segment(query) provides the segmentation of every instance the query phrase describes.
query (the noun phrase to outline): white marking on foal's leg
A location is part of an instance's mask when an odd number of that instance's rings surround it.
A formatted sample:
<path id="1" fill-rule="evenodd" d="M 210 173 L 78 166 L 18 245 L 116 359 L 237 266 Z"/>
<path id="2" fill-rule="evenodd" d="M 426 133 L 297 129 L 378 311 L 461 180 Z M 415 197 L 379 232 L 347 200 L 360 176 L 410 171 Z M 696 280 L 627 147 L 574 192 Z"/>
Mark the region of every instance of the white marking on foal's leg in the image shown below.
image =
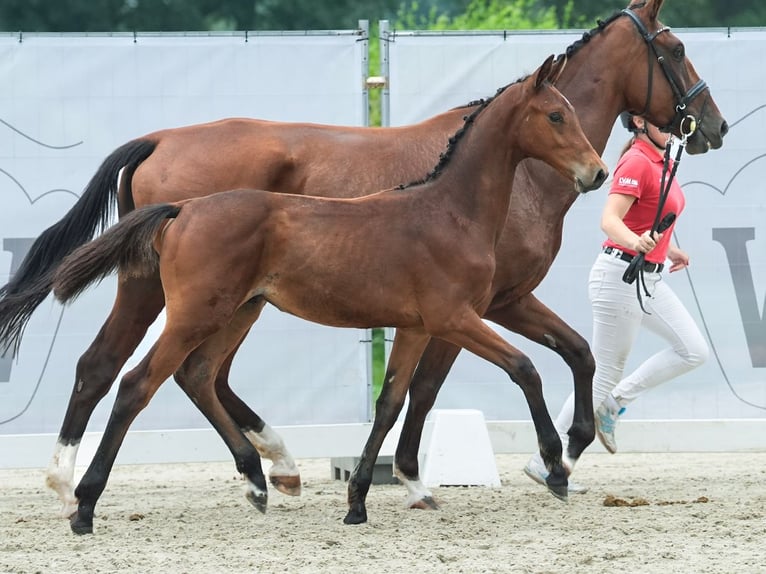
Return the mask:
<path id="1" fill-rule="evenodd" d="M 266 491 L 261 489 L 250 481 L 248 477 L 244 474 L 242 475 L 245 480 L 245 488 L 244 490 L 246 499 L 262 513 L 266 513 L 268 495 Z"/>
<path id="2" fill-rule="evenodd" d="M 287 449 L 282 438 L 269 425 L 265 425 L 261 432 L 257 433 L 249 429 L 245 434 L 258 451 L 261 457 L 271 460 L 272 465 L 268 473 L 272 484 L 282 493 L 295 496 L 299 495 L 301 489 L 300 472 L 292 456 Z"/>
<path id="3" fill-rule="evenodd" d="M 395 464 L 394 473 L 400 481 L 404 484 L 408 491 L 408 496 L 404 504 L 408 508 L 433 509 L 438 508 L 433 499 L 431 491 L 421 482 L 420 478 L 410 479 L 404 475 Z"/>
<path id="4" fill-rule="evenodd" d="M 54 454 L 46 472 L 46 485 L 57 493 L 62 503 L 62 507 L 61 514 L 64 518 L 68 518 L 76 512 L 78 507 L 78 501 L 74 493 L 74 471 L 77 452 L 80 444 L 72 445 L 65 445 L 58 440 L 55 449 Z"/>

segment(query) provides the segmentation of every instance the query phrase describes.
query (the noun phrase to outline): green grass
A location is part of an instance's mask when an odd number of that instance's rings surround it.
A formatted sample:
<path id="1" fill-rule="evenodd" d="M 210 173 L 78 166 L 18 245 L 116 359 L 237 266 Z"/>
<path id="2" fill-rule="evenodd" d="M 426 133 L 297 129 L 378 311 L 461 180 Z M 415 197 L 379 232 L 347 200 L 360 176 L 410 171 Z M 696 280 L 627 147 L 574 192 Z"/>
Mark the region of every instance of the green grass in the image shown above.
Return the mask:
<path id="1" fill-rule="evenodd" d="M 372 329 L 372 373 L 373 381 L 372 398 L 373 406 L 379 395 L 385 374 L 385 350 L 384 329 L 380 328 Z"/>

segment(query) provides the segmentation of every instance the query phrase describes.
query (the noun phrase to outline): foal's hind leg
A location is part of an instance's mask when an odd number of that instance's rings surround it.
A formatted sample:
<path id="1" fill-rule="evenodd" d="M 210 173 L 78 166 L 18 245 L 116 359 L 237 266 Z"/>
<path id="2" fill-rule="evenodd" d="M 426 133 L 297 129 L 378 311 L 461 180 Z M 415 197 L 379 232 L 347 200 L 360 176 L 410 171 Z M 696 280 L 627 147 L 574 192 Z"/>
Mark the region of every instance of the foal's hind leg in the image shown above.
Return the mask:
<path id="1" fill-rule="evenodd" d="M 239 308 L 232 320 L 216 333 L 208 338 L 189 355 L 175 374 L 176 381 L 208 419 L 224 440 L 234 457 L 237 468 L 247 482 L 246 497 L 260 512 L 265 512 L 267 503 L 267 491 L 258 451 L 242 432 L 241 425 L 231 414 L 231 410 L 221 402 L 214 381 L 221 368 L 239 345 L 252 324 L 257 319 L 263 306 L 263 302 L 259 300 L 252 300 Z M 233 398 L 240 400 L 231 392 Z"/>
<path id="2" fill-rule="evenodd" d="M 144 278 L 120 277 L 116 298 L 112 311 L 95 339 L 79 360 L 76 369 L 76 381 L 67 408 L 53 456 L 47 471 L 46 482 L 49 487 L 56 491 L 62 503 L 62 516 L 69 517 L 77 510 L 77 500 L 74 494 L 73 478 L 77 451 L 88 422 L 98 402 L 107 394 L 120 370 L 139 344 L 147 330 L 164 306 L 164 295 L 157 276 Z"/>
<path id="3" fill-rule="evenodd" d="M 123 377 L 109 420 L 94 457 L 75 491 L 78 501 L 78 510 L 70 519 L 72 530 L 79 534 L 92 532 L 95 506 L 104 489 L 120 447 L 133 420 L 148 403 L 161 384 L 182 366 L 188 355 L 230 323 L 235 324 L 235 310 L 229 308 L 229 299 L 220 299 L 215 303 L 198 299 L 205 296 L 197 290 L 191 290 L 186 297 L 169 301 L 166 323 L 162 333 L 145 358 Z M 213 380 L 221 363 L 235 346 L 242 334 L 249 326 L 249 322 L 234 338 L 231 346 L 222 350 L 219 355 L 199 355 L 205 358 L 213 356 L 221 358 L 218 362 L 195 364 L 186 377 L 187 384 L 184 389 L 214 426 L 235 455 L 240 472 L 247 475 L 257 491 L 252 494 L 251 500 L 265 508 L 266 484 L 260 466 L 260 459 L 256 450 L 244 436 L 218 400 Z"/>
<path id="4" fill-rule="evenodd" d="M 445 326 L 435 335 L 463 348 L 501 367 L 522 390 L 527 401 L 536 431 L 541 455 L 549 471 L 549 475 L 546 482 L 549 489 L 558 499 L 566 500 L 568 495 L 567 480 L 567 472 L 562 462 L 562 445 L 545 404 L 540 377 L 530 359 L 509 344 L 482 321 L 478 314 L 459 310 L 453 311 L 453 317 L 460 318 L 451 324 Z"/>
<path id="5" fill-rule="evenodd" d="M 239 335 L 239 340 L 221 365 L 215 379 L 216 394 L 227 411 L 257 450 L 261 457 L 271 460 L 272 465 L 269 471 L 270 482 L 281 493 L 297 497 L 301 492 L 301 484 L 300 473 L 296 464 L 280 436 L 256 413 L 234 393 L 229 384 L 229 373 L 234 356 L 247 335 L 249 328 Z M 245 305 L 250 323 L 256 321 L 265 304 L 265 300 L 255 299 Z M 182 368 L 175 375 L 177 381 L 183 386 L 179 378 L 183 378 L 186 369 Z"/>
<path id="6" fill-rule="evenodd" d="M 374 465 L 385 437 L 395 423 L 397 416 L 401 410 L 413 372 L 430 337 L 422 331 L 397 329 L 381 393 L 376 403 L 375 415 L 371 431 L 360 458 L 348 482 L 348 500 L 349 510 L 343 521 L 347 524 L 359 524 L 367 521 L 366 498 L 372 479 Z"/>
<path id="7" fill-rule="evenodd" d="M 588 342 L 531 293 L 515 301 L 497 308 L 491 308 L 484 316 L 500 325 L 548 348 L 559 354 L 570 368 L 573 373 L 575 406 L 572 424 L 568 431 L 568 446 L 564 455 L 566 464 L 571 470 L 585 449 L 595 438 L 594 414 L 592 392 L 592 382 L 595 369 L 595 363 Z"/>
<path id="8" fill-rule="evenodd" d="M 255 447 L 262 458 L 271 459 L 272 465 L 269 471 L 269 479 L 272 485 L 281 493 L 292 496 L 299 496 L 301 492 L 301 483 L 300 472 L 292 456 L 288 450 L 282 438 L 256 413 L 249 408 L 233 391 L 229 385 L 229 372 L 236 349 L 227 357 L 217 375 L 215 383 L 217 396 L 221 402 L 245 435 Z M 243 334 L 240 344 L 244 338 Z"/>

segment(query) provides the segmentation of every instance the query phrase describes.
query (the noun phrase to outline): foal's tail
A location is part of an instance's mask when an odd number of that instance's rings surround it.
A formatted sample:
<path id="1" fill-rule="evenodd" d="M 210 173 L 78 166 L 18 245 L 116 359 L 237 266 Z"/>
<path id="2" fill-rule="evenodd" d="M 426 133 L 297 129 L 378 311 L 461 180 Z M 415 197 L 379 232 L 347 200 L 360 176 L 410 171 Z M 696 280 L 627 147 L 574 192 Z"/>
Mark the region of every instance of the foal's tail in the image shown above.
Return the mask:
<path id="1" fill-rule="evenodd" d="M 19 268 L 7 284 L 0 288 L 0 355 L 11 347 L 16 353 L 25 327 L 33 312 L 48 295 L 56 268 L 64 257 L 108 226 L 116 202 L 118 191 L 117 178 L 120 170 L 124 168 L 127 187 L 123 205 L 130 209 L 134 206 L 130 188 L 130 181 L 136 169 L 156 148 L 156 142 L 145 139 L 137 139 L 128 142 L 115 150 L 106 158 L 88 183 L 82 195 L 62 219 L 44 231 L 34 242 Z"/>
<path id="2" fill-rule="evenodd" d="M 61 262 L 52 279 L 52 287 L 55 297 L 63 303 L 72 301 L 94 282 L 99 282 L 119 268 L 124 273 L 136 276 L 146 276 L 156 272 L 159 264 L 159 258 L 154 248 L 153 242 L 158 232 L 168 219 L 176 217 L 182 208 L 177 204 L 157 204 L 138 209 L 130 213 L 96 239 L 77 248 Z"/>

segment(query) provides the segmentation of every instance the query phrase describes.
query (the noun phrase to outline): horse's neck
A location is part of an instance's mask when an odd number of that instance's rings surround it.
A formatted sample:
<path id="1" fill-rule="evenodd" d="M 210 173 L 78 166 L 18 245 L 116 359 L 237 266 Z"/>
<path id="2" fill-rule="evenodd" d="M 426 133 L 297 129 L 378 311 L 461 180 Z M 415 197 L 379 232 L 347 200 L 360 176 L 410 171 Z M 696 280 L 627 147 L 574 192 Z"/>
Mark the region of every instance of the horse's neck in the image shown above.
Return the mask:
<path id="1" fill-rule="evenodd" d="M 564 94 L 576 110 L 582 128 L 597 153 L 603 153 L 615 121 L 624 106 L 621 88 L 624 72 L 617 66 L 607 66 L 607 61 L 621 61 L 614 56 L 622 54 L 625 61 L 629 61 L 624 53 L 625 47 L 619 34 L 609 35 L 602 31 L 570 57 L 555 86 Z M 511 203 L 511 212 L 535 213 L 537 217 L 552 223 L 548 228 L 550 233 L 560 233 L 561 225 L 555 226 L 553 222 L 560 223 L 579 195 L 573 189 L 571 183 L 560 176 L 551 168 L 541 162 L 526 161 L 520 167 L 525 175 L 523 184 L 516 185 Z"/>
<path id="2" fill-rule="evenodd" d="M 518 117 L 523 104 L 520 100 L 521 88 L 508 89 L 476 116 L 456 143 L 450 158 L 435 181 L 443 202 L 450 202 L 451 208 L 459 210 L 467 218 L 480 224 L 495 238 L 504 224 L 509 205 L 511 188 L 516 167 L 525 155 L 517 143 Z"/>

